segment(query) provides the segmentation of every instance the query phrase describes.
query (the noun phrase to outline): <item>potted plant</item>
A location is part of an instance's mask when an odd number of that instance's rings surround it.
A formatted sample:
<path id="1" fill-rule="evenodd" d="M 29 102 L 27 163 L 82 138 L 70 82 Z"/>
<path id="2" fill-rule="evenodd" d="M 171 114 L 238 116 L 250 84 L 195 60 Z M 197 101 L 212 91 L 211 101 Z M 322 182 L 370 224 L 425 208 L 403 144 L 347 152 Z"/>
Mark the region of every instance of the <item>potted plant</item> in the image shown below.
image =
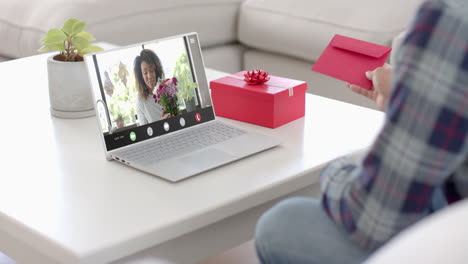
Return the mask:
<path id="1" fill-rule="evenodd" d="M 115 121 L 117 127 L 119 128 L 123 128 L 125 126 L 124 115 L 122 113 L 118 113 L 116 118 Z"/>
<path id="2" fill-rule="evenodd" d="M 68 118 L 78 118 L 90 116 L 95 114 L 91 91 L 86 67 L 83 58 L 85 54 L 104 50 L 100 47 L 90 44 L 90 41 L 96 40 L 92 35 L 84 31 L 87 25 L 86 23 L 75 18 L 71 18 L 66 21 L 61 29 L 52 29 L 48 31 L 45 37 L 40 41 L 43 45 L 38 51 L 59 51 L 59 54 L 54 54 L 48 58 L 47 63 L 48 68 L 49 94 L 52 114 L 57 117 Z"/>
<path id="3" fill-rule="evenodd" d="M 177 79 L 179 84 L 178 85 L 179 90 L 178 91 L 178 97 L 183 100 L 186 107 L 186 111 L 189 112 L 194 111 L 196 108 L 195 97 L 194 99 L 195 89 L 198 85 L 192 81 L 191 73 L 187 59 L 187 55 L 184 51 L 181 55 L 176 62 L 174 70 L 174 75 Z"/>

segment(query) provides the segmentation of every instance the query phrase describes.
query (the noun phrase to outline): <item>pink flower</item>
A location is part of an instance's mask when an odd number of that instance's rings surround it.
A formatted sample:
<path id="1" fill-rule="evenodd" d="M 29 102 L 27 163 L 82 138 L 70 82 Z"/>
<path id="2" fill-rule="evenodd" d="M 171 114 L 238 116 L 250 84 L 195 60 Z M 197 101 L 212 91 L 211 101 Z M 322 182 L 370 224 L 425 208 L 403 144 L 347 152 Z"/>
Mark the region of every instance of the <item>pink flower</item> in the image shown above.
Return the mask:
<path id="1" fill-rule="evenodd" d="M 177 103 L 177 93 L 178 89 L 177 84 L 178 82 L 176 77 L 172 77 L 174 78 L 169 78 L 162 81 L 159 81 L 159 85 L 153 90 L 153 98 L 155 99 L 155 103 L 162 104 L 164 113 L 167 113 L 173 116 L 178 115 L 179 111 Z"/>

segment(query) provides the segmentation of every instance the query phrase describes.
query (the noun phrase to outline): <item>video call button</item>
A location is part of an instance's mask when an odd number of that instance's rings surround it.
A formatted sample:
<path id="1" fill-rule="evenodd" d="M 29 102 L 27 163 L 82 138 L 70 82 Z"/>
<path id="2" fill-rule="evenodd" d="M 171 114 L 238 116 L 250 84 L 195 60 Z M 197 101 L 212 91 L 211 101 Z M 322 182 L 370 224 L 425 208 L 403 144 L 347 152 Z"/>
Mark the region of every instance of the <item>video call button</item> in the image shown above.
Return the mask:
<path id="1" fill-rule="evenodd" d="M 165 132 L 169 131 L 170 127 L 168 123 L 166 121 L 163 126 L 165 131 L 167 131 Z"/>
<path id="2" fill-rule="evenodd" d="M 135 141 L 136 139 L 136 133 L 132 131 L 130 134 L 130 137 L 131 141 Z"/>
<path id="3" fill-rule="evenodd" d="M 196 113 L 195 118 L 197 122 L 200 122 L 201 120 L 201 115 L 198 113 Z"/>
<path id="4" fill-rule="evenodd" d="M 148 126 L 147 131 L 148 136 L 150 136 L 150 138 L 153 134 L 153 130 L 150 126 L 149 128 Z"/>

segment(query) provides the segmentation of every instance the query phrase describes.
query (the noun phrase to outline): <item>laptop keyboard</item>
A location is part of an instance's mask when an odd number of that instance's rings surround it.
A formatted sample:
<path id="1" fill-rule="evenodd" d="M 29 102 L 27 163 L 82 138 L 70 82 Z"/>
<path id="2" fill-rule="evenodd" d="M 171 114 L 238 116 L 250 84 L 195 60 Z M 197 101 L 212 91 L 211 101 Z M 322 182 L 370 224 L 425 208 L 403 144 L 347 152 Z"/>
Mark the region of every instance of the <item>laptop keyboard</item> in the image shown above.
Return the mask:
<path id="1" fill-rule="evenodd" d="M 171 135 L 165 136 L 163 140 L 159 140 L 140 145 L 140 146 L 116 152 L 116 156 L 129 160 L 136 161 L 143 165 L 148 165 L 164 159 L 170 158 L 197 150 L 228 140 L 246 133 L 244 130 L 227 125 L 220 122 L 212 122 L 212 124 L 208 124 L 203 126 L 190 129 Z"/>

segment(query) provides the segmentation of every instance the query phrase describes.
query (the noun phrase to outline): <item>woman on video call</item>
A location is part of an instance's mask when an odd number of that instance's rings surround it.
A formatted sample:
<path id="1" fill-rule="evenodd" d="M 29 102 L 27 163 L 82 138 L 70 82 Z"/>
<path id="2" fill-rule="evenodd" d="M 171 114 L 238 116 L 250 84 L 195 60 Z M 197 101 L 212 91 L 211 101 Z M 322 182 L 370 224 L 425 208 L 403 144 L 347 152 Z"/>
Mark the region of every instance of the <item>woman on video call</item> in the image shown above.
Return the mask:
<path id="1" fill-rule="evenodd" d="M 157 83 L 158 79 L 164 79 L 164 74 L 160 59 L 152 50 L 144 49 L 139 53 L 141 54 L 134 59 L 134 71 L 136 82 L 136 88 L 138 92 L 137 99 L 137 117 L 140 125 L 142 125 L 157 121 L 163 118 L 163 111 L 161 105 L 156 103 L 155 102 L 152 96 L 152 92 Z"/>

